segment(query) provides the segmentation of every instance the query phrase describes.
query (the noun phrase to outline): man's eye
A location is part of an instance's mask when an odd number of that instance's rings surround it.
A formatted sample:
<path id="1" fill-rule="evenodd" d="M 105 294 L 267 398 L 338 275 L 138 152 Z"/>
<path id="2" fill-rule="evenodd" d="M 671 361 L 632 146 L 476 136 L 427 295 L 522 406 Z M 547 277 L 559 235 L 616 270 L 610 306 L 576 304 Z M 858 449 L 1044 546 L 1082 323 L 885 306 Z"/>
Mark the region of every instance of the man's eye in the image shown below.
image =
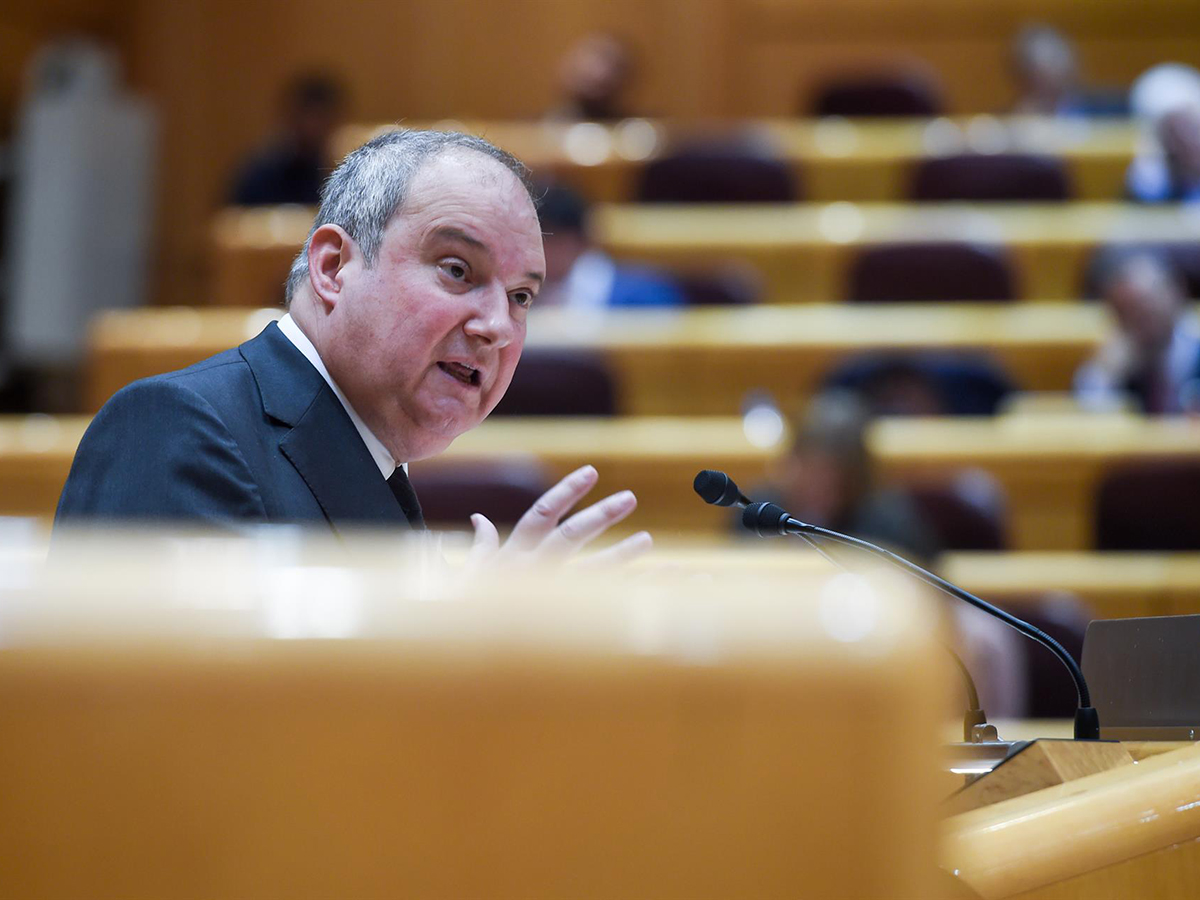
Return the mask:
<path id="1" fill-rule="evenodd" d="M 534 300 L 534 294 L 529 291 L 517 291 L 509 296 L 517 305 L 523 308 L 527 308 L 531 307 Z"/>
<path id="2" fill-rule="evenodd" d="M 466 265 L 457 261 L 450 260 L 442 263 L 442 270 L 453 279 L 461 281 L 467 277 L 468 273 Z"/>

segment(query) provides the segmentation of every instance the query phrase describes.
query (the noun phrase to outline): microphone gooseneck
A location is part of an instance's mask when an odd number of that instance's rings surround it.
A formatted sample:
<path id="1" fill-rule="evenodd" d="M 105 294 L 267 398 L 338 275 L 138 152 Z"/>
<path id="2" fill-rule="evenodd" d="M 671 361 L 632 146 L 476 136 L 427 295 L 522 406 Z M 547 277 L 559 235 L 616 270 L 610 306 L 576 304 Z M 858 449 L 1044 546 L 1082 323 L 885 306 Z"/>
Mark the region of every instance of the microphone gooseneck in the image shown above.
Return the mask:
<path id="1" fill-rule="evenodd" d="M 981 705 L 976 685 L 970 672 L 963 660 L 949 644 L 941 642 L 942 647 L 952 658 L 963 681 L 967 699 L 967 709 L 964 714 L 963 729 L 965 743 L 977 743 L 987 735 L 987 731 L 980 730 L 989 728 L 986 714 Z M 824 549 L 816 539 L 806 534 L 797 535 L 803 540 L 819 555 L 831 565 L 845 572 L 849 571 L 842 563 Z M 991 727 L 991 735 L 995 737 L 995 730 Z"/>
<path id="2" fill-rule="evenodd" d="M 757 501 L 746 506 L 742 519 L 744 526 L 760 536 L 795 534 L 804 538 L 818 537 L 861 549 L 881 557 L 925 582 L 999 619 L 1026 636 L 1048 648 L 1069 671 L 1075 683 L 1078 697 L 1078 706 L 1075 717 L 1075 738 L 1080 739 L 1099 740 L 1099 716 L 1091 703 L 1089 690 L 1079 665 L 1062 645 L 1043 631 L 892 552 L 864 540 L 797 520 L 776 504 Z"/>

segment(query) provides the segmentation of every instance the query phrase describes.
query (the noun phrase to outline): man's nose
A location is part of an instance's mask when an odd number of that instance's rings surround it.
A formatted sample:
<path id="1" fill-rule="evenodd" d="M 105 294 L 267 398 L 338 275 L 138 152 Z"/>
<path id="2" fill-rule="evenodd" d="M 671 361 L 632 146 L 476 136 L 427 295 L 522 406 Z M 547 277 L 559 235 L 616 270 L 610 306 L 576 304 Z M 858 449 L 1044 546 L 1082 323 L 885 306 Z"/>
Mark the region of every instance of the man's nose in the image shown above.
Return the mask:
<path id="1" fill-rule="evenodd" d="M 467 334 L 481 339 L 490 345 L 500 348 L 512 342 L 515 334 L 508 295 L 501 285 L 489 285 L 479 290 L 469 318 L 464 327 Z"/>

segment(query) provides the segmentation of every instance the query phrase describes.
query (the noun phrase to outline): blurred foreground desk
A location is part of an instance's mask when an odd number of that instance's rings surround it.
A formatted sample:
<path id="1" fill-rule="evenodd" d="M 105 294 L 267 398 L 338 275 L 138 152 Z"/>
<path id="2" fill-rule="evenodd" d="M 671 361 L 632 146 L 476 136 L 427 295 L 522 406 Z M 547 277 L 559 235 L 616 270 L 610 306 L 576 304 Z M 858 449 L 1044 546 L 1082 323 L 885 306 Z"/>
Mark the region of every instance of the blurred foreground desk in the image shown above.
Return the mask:
<path id="1" fill-rule="evenodd" d="M 0 893 L 7 897 L 664 897 L 937 898 L 935 781 L 938 735 L 953 679 L 937 646 L 935 606 L 907 581 L 883 574 L 849 582 L 839 575 L 774 577 L 732 564 L 705 582 L 650 575 L 525 570 L 475 583 L 442 577 L 417 545 L 368 536 L 347 548 L 301 542 L 289 531 L 253 539 L 144 534 L 72 549 L 53 570 L 30 568 L 0 582 L 4 637 L 0 652 Z"/>
<path id="2" fill-rule="evenodd" d="M 1006 246 L 1013 258 L 1017 297 L 1033 301 L 1070 299 L 1079 296 L 1086 262 L 1095 247 L 1111 241 L 1193 241 L 1200 232 L 1200 212 L 1173 207 L 1140 207 L 1119 203 L 1004 204 L 836 204 L 723 205 L 601 205 L 593 212 L 597 241 L 615 256 L 685 269 L 710 270 L 726 262 L 749 263 L 763 274 L 768 303 L 838 302 L 845 296 L 849 266 L 858 251 L 871 244 L 922 241 L 970 241 Z M 213 220 L 214 281 L 211 299 L 215 305 L 263 306 L 280 303 L 290 262 L 304 243 L 314 211 L 296 206 L 264 209 L 226 209 Z"/>
<path id="3" fill-rule="evenodd" d="M 871 426 L 867 442 L 884 475 L 899 478 L 934 476 L 965 467 L 980 467 L 998 477 L 1008 493 L 1011 544 L 1015 550 L 1078 550 L 1093 547 L 1093 498 L 1102 475 L 1114 465 L 1130 460 L 1186 456 L 1200 457 L 1200 419 L 1152 419 L 1134 415 L 1049 414 L 1000 416 L 988 419 L 884 419 Z"/>
<path id="4" fill-rule="evenodd" d="M 561 347 L 596 352 L 608 362 L 618 389 L 618 411 L 624 415 L 739 415 L 748 390 L 767 387 L 789 406 L 814 391 L 838 363 L 859 352 L 887 349 L 980 352 L 997 361 L 1023 390 L 1069 391 L 1074 371 L 1098 346 L 1109 327 L 1104 309 L 1094 304 L 920 304 L 765 306 L 583 314 L 555 309 L 537 310 L 529 318 L 527 347 Z M 244 342 L 282 312 L 278 310 L 154 308 L 103 313 L 93 321 L 90 333 L 87 390 L 89 406 L 94 411 L 118 389 L 135 379 L 180 368 Z"/>

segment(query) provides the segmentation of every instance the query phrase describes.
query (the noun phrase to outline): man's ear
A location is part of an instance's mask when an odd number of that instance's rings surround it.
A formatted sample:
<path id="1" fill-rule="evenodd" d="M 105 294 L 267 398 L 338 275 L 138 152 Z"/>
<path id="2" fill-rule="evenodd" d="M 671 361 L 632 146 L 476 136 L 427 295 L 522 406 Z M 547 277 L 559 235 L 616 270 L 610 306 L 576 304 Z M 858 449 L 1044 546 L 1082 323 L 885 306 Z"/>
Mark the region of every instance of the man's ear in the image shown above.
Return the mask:
<path id="1" fill-rule="evenodd" d="M 319 301 L 326 312 L 331 311 L 338 301 L 344 285 L 345 270 L 356 252 L 356 246 L 348 234 L 339 226 L 327 223 L 316 229 L 310 239 L 308 251 L 308 266 L 310 282 Z"/>

